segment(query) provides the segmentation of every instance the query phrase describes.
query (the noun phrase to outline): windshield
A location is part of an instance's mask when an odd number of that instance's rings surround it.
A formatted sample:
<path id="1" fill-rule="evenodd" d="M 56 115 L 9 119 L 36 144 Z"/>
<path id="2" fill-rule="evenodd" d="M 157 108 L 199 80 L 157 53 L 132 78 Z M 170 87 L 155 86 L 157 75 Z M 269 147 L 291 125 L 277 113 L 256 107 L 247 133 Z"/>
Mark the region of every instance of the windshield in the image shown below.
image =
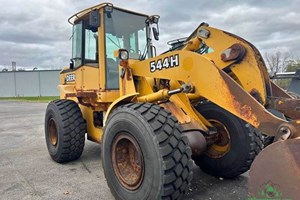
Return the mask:
<path id="1" fill-rule="evenodd" d="M 115 50 L 122 49 L 126 49 L 129 53 L 129 58 L 134 59 L 143 59 L 147 58 L 147 34 L 146 21 L 147 17 L 114 9 L 112 13 L 105 13 L 105 39 L 106 61 L 106 67 L 107 65 L 106 75 L 107 79 L 106 84 L 107 89 L 115 89 L 119 88 L 118 64 L 118 60 L 114 56 Z"/>
<path id="2" fill-rule="evenodd" d="M 146 22 L 147 17 L 134 14 L 121 11 L 116 9 L 110 14 L 105 14 L 105 29 L 106 49 L 106 53 L 108 57 L 112 56 L 113 59 L 113 54 L 114 50 L 122 48 L 127 50 L 131 54 L 130 58 L 135 59 L 139 59 L 142 55 L 147 49 L 147 45 Z"/>

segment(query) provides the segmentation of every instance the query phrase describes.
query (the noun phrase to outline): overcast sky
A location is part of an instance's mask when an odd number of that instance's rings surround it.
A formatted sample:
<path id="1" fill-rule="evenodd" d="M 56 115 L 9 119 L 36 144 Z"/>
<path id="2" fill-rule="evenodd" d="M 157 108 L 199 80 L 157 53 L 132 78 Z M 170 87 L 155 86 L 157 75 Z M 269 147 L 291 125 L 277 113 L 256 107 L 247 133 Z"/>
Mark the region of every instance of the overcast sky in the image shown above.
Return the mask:
<path id="1" fill-rule="evenodd" d="M 215 27 L 231 32 L 242 37 L 251 42 L 260 50 L 263 55 L 265 52 L 272 53 L 278 51 L 291 53 L 294 58 L 300 58 L 300 4 L 299 0 L 236 0 L 229 1 L 213 0 L 164 0 L 153 0 L 149 1 L 145 0 L 111 0 L 110 2 L 119 7 L 123 7 L 130 10 L 142 12 L 150 15 L 155 14 L 160 14 L 160 39 L 158 47 L 160 52 L 168 49 L 166 42 L 173 39 L 188 36 L 200 23 L 204 21 Z M 40 69 L 59 69 L 68 64 L 71 56 L 71 25 L 66 21 L 71 15 L 83 9 L 100 3 L 95 0 L 15 0 L 10 1 L 4 0 L 0 0 L 0 70 L 4 66 L 11 69 L 11 61 L 17 61 L 17 67 L 21 67 L 29 69 L 36 67 Z"/>

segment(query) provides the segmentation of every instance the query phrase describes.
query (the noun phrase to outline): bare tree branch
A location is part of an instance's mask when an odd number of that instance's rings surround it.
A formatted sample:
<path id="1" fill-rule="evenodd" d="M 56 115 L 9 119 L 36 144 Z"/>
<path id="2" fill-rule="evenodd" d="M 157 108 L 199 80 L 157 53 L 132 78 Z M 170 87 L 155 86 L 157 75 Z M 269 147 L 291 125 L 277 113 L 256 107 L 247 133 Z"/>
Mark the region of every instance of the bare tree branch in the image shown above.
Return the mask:
<path id="1" fill-rule="evenodd" d="M 265 53 L 265 57 L 267 65 L 268 70 L 273 74 L 280 72 L 285 72 L 287 69 L 288 63 L 290 59 L 291 55 L 288 53 L 284 53 L 284 54 L 279 51 L 278 51 L 274 53 Z"/>

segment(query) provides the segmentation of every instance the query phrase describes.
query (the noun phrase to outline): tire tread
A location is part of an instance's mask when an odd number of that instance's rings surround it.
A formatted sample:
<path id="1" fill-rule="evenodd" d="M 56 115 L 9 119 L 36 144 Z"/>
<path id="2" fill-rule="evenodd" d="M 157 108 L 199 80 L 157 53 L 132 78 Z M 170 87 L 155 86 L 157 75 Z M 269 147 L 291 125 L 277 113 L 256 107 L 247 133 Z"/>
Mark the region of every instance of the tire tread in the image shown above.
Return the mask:
<path id="1" fill-rule="evenodd" d="M 56 155 L 51 155 L 52 159 L 60 163 L 72 161 L 78 159 L 81 155 L 83 151 L 84 147 L 85 139 L 86 128 L 86 124 L 82 116 L 81 111 L 78 106 L 74 101 L 64 99 L 55 100 L 50 102 L 47 109 L 52 105 L 57 108 L 56 112 L 61 116 L 61 122 L 56 123 L 61 123 L 62 127 L 62 132 L 57 134 L 62 134 L 62 140 L 60 141 L 62 146 L 61 152 Z"/>
<path id="2" fill-rule="evenodd" d="M 161 107 L 157 105 L 148 103 L 131 103 L 123 106 L 120 108 L 124 107 L 135 110 L 138 113 L 145 119 L 154 131 L 154 135 L 153 136 L 157 138 L 159 145 L 160 152 L 163 159 L 164 169 L 164 183 L 162 186 L 162 192 L 161 199 L 181 199 L 187 191 L 193 174 L 192 170 L 193 162 L 191 158 L 191 150 L 184 135 L 180 134 L 182 133 L 180 125 L 178 123 L 176 118 L 172 116 L 172 114 Z"/>

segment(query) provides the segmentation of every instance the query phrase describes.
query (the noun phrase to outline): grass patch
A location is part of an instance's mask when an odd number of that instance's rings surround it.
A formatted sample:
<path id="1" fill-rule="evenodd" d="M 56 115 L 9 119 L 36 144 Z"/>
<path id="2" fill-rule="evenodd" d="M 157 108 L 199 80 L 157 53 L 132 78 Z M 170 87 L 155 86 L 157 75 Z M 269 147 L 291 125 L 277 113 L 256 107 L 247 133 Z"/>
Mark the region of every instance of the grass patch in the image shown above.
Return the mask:
<path id="1" fill-rule="evenodd" d="M 0 97 L 0 100 L 12 100 L 23 101 L 38 102 L 47 102 L 57 99 L 59 99 L 59 96 L 47 96 L 43 97 Z"/>

